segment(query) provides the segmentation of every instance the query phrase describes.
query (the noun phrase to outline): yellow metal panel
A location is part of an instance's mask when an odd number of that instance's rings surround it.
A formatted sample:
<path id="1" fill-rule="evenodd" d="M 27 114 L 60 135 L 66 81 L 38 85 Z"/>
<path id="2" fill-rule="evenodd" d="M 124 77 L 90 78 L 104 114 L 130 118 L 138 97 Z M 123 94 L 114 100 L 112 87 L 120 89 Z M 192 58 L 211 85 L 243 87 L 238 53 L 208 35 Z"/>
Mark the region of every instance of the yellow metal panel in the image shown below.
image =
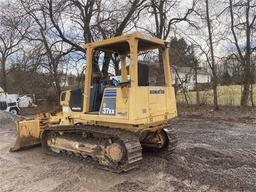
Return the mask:
<path id="1" fill-rule="evenodd" d="M 177 114 L 176 102 L 174 88 L 172 87 L 168 87 L 166 90 L 166 110 L 168 113 L 175 114 L 176 117 Z"/>
<path id="2" fill-rule="evenodd" d="M 10 149 L 10 151 L 17 151 L 22 149 L 23 148 L 32 146 L 40 143 L 40 131 L 39 120 L 37 117 L 36 119 L 30 120 L 26 120 L 18 121 L 16 124 L 16 141 L 15 146 Z"/>
<path id="3" fill-rule="evenodd" d="M 89 108 L 90 92 L 91 85 L 92 69 L 92 63 L 93 53 L 93 49 L 91 47 L 87 46 L 86 55 L 86 72 L 84 88 L 85 92 L 84 93 L 84 97 L 83 112 L 89 112 Z"/>
<path id="4" fill-rule="evenodd" d="M 138 85 L 138 54 L 137 56 L 138 52 L 138 40 L 134 39 L 132 39 L 129 41 L 130 51 L 130 68 L 129 66 L 130 74 L 129 72 L 131 79 L 131 87 L 137 87 Z"/>
<path id="5" fill-rule="evenodd" d="M 68 106 L 69 105 L 70 95 L 70 91 L 64 91 L 61 93 L 60 100 L 60 105 L 63 106 Z M 65 96 L 64 100 L 62 100 L 62 97 L 64 94 Z"/>
<path id="6" fill-rule="evenodd" d="M 126 82 L 127 80 L 127 76 L 126 61 L 126 55 L 122 55 L 120 56 L 121 64 L 121 74 L 122 82 Z"/>
<path id="7" fill-rule="evenodd" d="M 177 113 L 176 102 L 174 89 L 172 85 L 172 81 L 170 65 L 169 50 L 170 49 L 166 48 L 163 50 L 163 54 L 164 68 L 165 73 L 166 91 L 166 95 L 165 93 L 166 101 L 166 112 L 171 114 L 177 116 Z"/>
<path id="8" fill-rule="evenodd" d="M 171 87 L 172 85 L 172 81 L 170 68 L 169 57 L 169 50 L 170 49 L 166 48 L 164 50 L 163 48 L 162 58 L 163 56 L 164 71 L 165 79 L 165 83 L 167 87 Z"/>
<path id="9" fill-rule="evenodd" d="M 134 109 L 136 105 L 136 94 L 138 82 L 138 70 L 137 63 L 138 44 L 138 40 L 134 39 L 132 39 L 129 41 L 130 51 L 130 69 L 129 67 L 130 72 L 131 84 L 129 97 L 129 119 L 131 120 L 135 120 L 136 118 L 136 112 L 134 112 Z"/>
<path id="10" fill-rule="evenodd" d="M 128 119 L 129 115 L 129 110 L 128 112 L 129 106 L 129 88 L 125 88 L 127 87 L 123 88 L 110 88 L 112 90 L 116 90 L 116 94 L 115 99 L 116 102 L 115 107 L 116 105 L 115 111 L 115 115 L 107 115 L 99 113 L 99 115 L 94 115 L 95 118 L 96 116 L 95 120 L 97 120 L 97 117 L 102 118 L 100 117 L 109 119 L 112 121 L 116 121 L 116 119 Z M 101 110 L 103 106 L 104 97 L 101 104 Z M 105 91 L 109 90 L 109 88 L 107 88 L 106 87 Z"/>
<path id="11" fill-rule="evenodd" d="M 125 35 L 114 37 L 100 41 L 95 42 L 87 44 L 85 45 L 94 48 L 111 44 L 114 44 L 120 42 L 127 41 L 133 39 L 139 39 L 147 41 L 164 46 L 164 41 L 162 39 L 158 39 L 158 38 L 142 34 L 138 32 L 136 32 L 134 33 Z"/>
<path id="12" fill-rule="evenodd" d="M 120 36 L 107 39 L 100 41 L 95 42 L 87 44 L 85 45 L 87 46 L 91 46 L 89 47 L 96 48 L 102 46 L 113 44 L 120 42 L 123 42 L 129 40 L 130 37 L 131 39 L 132 35 L 123 35 L 125 36 Z"/>
<path id="13" fill-rule="evenodd" d="M 127 88 L 118 88 L 117 90 L 116 111 L 116 116 L 119 117 L 123 118 L 124 119 L 128 119 L 129 115 L 128 116 L 129 112 L 129 99 L 128 95 L 129 93 L 129 89 Z"/>
<path id="14" fill-rule="evenodd" d="M 166 87 L 154 86 L 156 87 L 150 86 L 148 91 L 149 99 L 149 112 L 151 116 L 163 114 L 166 112 Z"/>
<path id="15" fill-rule="evenodd" d="M 137 105 L 131 106 L 130 113 L 135 113 L 136 119 L 142 119 L 146 118 L 146 122 L 149 115 L 149 110 L 148 105 L 149 107 L 148 92 L 148 87 L 137 87 L 136 90 L 136 104 Z M 132 91 L 130 95 L 134 94 Z"/>

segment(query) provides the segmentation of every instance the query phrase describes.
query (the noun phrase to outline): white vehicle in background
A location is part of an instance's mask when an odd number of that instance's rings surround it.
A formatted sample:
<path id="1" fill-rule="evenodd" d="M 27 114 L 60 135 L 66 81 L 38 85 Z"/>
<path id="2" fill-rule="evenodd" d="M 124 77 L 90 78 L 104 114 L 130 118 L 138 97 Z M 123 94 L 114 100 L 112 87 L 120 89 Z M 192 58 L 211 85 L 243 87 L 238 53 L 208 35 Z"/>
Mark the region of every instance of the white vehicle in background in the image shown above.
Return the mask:
<path id="1" fill-rule="evenodd" d="M 18 104 L 20 108 L 31 107 L 35 107 L 38 106 L 34 104 L 33 101 L 32 97 L 31 97 L 27 95 L 22 95 L 24 96 L 19 96 L 18 99 Z"/>
<path id="2" fill-rule="evenodd" d="M 20 110 L 20 108 L 19 108 L 17 100 L 18 100 L 18 95 L 16 94 L 9 94 L 5 92 L 4 91 L 0 86 L 0 110 L 1 110 L 13 113 L 14 114 L 18 114 Z"/>
<path id="3" fill-rule="evenodd" d="M 0 110 L 6 111 L 15 114 L 19 114 L 20 110 L 20 108 L 27 107 L 34 107 L 35 105 L 33 102 L 32 98 L 26 95 L 19 97 L 19 95 L 17 94 L 10 94 L 6 93 L 0 86 Z"/>

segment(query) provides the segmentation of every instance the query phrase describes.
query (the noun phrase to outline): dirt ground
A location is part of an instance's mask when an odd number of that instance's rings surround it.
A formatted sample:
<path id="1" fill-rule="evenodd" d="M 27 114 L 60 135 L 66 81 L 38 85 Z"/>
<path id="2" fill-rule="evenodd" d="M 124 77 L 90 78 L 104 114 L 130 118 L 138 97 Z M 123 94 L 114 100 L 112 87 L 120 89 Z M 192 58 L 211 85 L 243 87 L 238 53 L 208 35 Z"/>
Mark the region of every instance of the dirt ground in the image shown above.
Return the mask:
<path id="1" fill-rule="evenodd" d="M 147 151 L 143 151 L 143 159 L 140 169 L 131 171 L 121 175 L 97 169 L 90 163 L 61 157 L 53 157 L 41 153 L 41 148 L 37 147 L 24 151 L 13 153 L 9 153 L 9 148 L 15 143 L 15 125 L 11 116 L 0 114 L 0 191 L 83 191 L 123 191 L 127 192 L 134 191 L 206 191 L 256 191 L 256 132 L 255 113 L 249 111 L 247 115 L 245 111 L 237 109 L 227 110 L 223 108 L 220 117 L 218 113 L 213 112 L 207 107 L 200 112 L 196 113 L 194 108 L 180 110 L 180 117 L 172 121 L 173 126 L 178 132 L 179 143 L 175 152 L 171 155 L 157 154 L 153 154 Z M 243 115 L 246 117 L 239 119 Z"/>

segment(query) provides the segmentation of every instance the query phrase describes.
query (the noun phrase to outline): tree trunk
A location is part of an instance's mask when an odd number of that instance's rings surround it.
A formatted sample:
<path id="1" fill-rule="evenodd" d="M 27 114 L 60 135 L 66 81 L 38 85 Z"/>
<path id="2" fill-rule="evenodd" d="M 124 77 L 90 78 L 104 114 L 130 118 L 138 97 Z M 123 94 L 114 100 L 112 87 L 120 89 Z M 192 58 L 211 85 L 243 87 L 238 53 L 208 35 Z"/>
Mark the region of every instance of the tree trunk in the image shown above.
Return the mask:
<path id="1" fill-rule="evenodd" d="M 206 0 L 206 15 L 207 25 L 209 36 L 210 49 L 211 57 L 211 68 L 213 76 L 213 96 L 214 110 L 218 110 L 219 109 L 218 105 L 217 88 L 217 77 L 215 69 L 215 64 L 214 53 L 212 37 L 212 32 L 210 18 L 209 13 L 209 9 L 208 0 Z"/>
<path id="2" fill-rule="evenodd" d="M 214 80 L 213 85 L 213 93 L 214 105 L 214 109 L 217 110 L 219 109 L 218 102 L 217 87 L 216 80 Z"/>
<path id="3" fill-rule="evenodd" d="M 252 62 L 251 65 L 251 89 L 250 93 L 251 97 L 251 101 L 252 107 L 255 107 L 254 98 L 254 91 L 253 87 L 254 89 L 255 77 L 255 63 Z"/>
<path id="4" fill-rule="evenodd" d="M 251 101 L 252 107 L 255 107 L 254 98 L 253 87 L 254 89 L 253 84 L 251 84 L 250 95 L 251 97 Z"/>
<path id="5" fill-rule="evenodd" d="M 246 11 L 246 49 L 244 67 L 243 85 L 243 90 L 241 98 L 241 106 L 248 106 L 250 93 L 251 69 L 250 71 L 251 64 L 250 66 L 251 61 L 250 56 L 251 58 L 251 40 L 250 36 L 251 34 L 251 30 L 249 20 L 250 4 L 250 0 L 247 0 Z"/>
<path id="6" fill-rule="evenodd" d="M 58 72 L 57 66 L 59 66 L 57 64 L 53 64 L 53 77 L 55 84 L 57 95 L 58 99 L 57 97 L 57 101 L 59 101 L 59 98 L 61 93 L 61 89 L 59 77 Z"/>
<path id="7" fill-rule="evenodd" d="M 197 66 L 196 65 L 194 69 L 195 73 L 195 82 L 196 96 L 196 100 L 198 106 L 200 104 L 200 100 L 198 86 L 197 70 Z"/>
<path id="8" fill-rule="evenodd" d="M 103 64 L 102 68 L 103 78 L 104 79 L 108 77 L 108 73 L 109 65 L 111 57 L 111 53 L 107 52 L 105 52 Z"/>
<path id="9" fill-rule="evenodd" d="M 240 102 L 241 106 L 248 106 L 249 97 L 250 93 L 250 68 L 249 69 L 247 65 L 249 64 L 245 64 L 245 69 L 243 77 L 243 88 L 241 97 L 241 101 Z"/>
<path id="10" fill-rule="evenodd" d="M 173 68 L 175 71 L 176 76 L 177 74 L 177 78 L 181 84 L 182 92 L 183 94 L 187 105 L 189 105 L 189 102 L 187 93 L 185 87 L 183 85 L 184 83 L 180 77 L 177 70 L 174 68 Z"/>
<path id="11" fill-rule="evenodd" d="M 113 63 L 114 63 L 115 72 L 115 76 L 120 76 L 121 74 L 121 70 L 119 68 L 119 60 L 118 59 L 114 59 Z"/>
<path id="12" fill-rule="evenodd" d="M 7 79 L 6 74 L 6 61 L 3 57 L 1 64 L 2 64 L 2 86 L 4 87 L 2 87 L 6 93 L 8 91 L 7 88 L 7 81 L 6 77 Z"/>

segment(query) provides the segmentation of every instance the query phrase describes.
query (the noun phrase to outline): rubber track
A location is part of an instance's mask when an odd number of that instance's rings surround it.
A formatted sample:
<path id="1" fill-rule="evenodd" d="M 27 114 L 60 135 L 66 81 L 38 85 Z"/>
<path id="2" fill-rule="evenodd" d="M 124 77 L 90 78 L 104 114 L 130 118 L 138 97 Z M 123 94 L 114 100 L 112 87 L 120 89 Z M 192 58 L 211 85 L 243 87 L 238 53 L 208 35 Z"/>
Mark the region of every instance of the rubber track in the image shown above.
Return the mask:
<path id="1" fill-rule="evenodd" d="M 178 139 L 176 130 L 171 127 L 171 124 L 167 124 L 167 125 L 163 127 L 163 129 L 167 136 L 169 140 L 169 142 L 167 146 L 160 150 L 160 155 L 164 157 L 169 158 L 172 154 L 176 148 L 178 143 Z"/>
<path id="2" fill-rule="evenodd" d="M 115 129 L 107 127 L 99 126 L 92 126 L 81 125 L 77 126 L 57 126 L 45 128 L 44 131 L 42 139 L 42 146 L 44 151 L 49 154 L 58 154 L 49 150 L 47 146 L 46 148 L 46 139 L 44 135 L 44 133 L 51 131 L 57 132 L 60 131 L 65 133 L 72 132 L 77 132 L 75 133 L 83 132 L 95 134 L 96 133 L 103 135 L 107 137 L 117 138 L 121 140 L 125 146 L 127 151 L 127 155 L 126 162 L 120 165 L 116 166 L 108 167 L 101 165 L 97 163 L 96 166 L 102 169 L 106 169 L 110 171 L 119 173 L 122 172 L 126 172 L 130 170 L 138 168 L 140 163 L 142 159 L 142 150 L 140 142 L 138 137 L 134 135 L 134 134 L 124 130 L 119 129 Z"/>
<path id="3" fill-rule="evenodd" d="M 168 149 L 168 151 L 173 152 L 175 149 L 178 143 L 178 141 L 177 132 L 172 128 L 170 124 L 168 124 L 162 128 L 164 129 L 164 130 L 167 135 L 167 136 L 169 140 Z"/>

